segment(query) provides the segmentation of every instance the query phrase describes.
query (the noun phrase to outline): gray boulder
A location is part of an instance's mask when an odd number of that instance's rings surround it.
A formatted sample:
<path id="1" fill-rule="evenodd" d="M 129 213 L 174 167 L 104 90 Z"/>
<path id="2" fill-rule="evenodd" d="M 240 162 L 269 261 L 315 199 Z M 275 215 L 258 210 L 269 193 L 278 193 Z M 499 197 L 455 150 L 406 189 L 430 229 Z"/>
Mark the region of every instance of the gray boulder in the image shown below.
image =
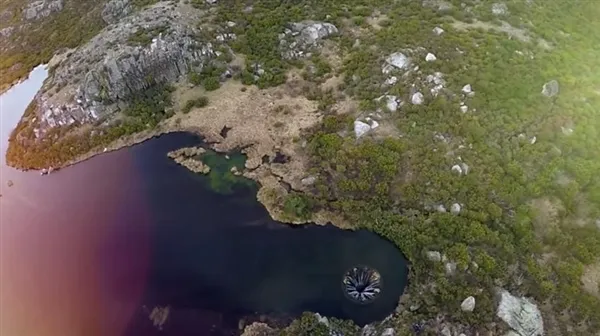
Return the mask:
<path id="1" fill-rule="evenodd" d="M 453 214 L 459 214 L 461 210 L 461 205 L 457 203 L 453 203 L 455 204 L 452 204 L 450 212 Z"/>
<path id="2" fill-rule="evenodd" d="M 23 14 L 25 20 L 37 20 L 46 17 L 55 12 L 60 12 L 63 8 L 63 0 L 40 0 L 29 3 L 25 9 L 24 7 Z"/>
<path id="3" fill-rule="evenodd" d="M 497 316 L 505 322 L 518 334 L 522 336 L 542 336 L 544 332 L 542 315 L 538 307 L 526 298 L 521 298 L 513 296 L 507 291 L 503 289 L 499 289 L 500 301 L 497 311 Z"/>
<path id="4" fill-rule="evenodd" d="M 426 255 L 427 255 L 428 260 L 435 262 L 440 262 L 442 259 L 441 253 L 437 251 L 427 251 Z"/>
<path id="5" fill-rule="evenodd" d="M 461 310 L 467 312 L 471 312 L 474 310 L 476 302 L 475 298 L 472 296 L 468 296 L 461 304 Z"/>
<path id="6" fill-rule="evenodd" d="M 302 179 L 301 182 L 303 185 L 308 186 L 313 185 L 316 181 L 316 177 L 314 176 L 309 176 Z"/>
<path id="7" fill-rule="evenodd" d="M 119 21 L 120 19 L 129 15 L 134 11 L 133 7 L 130 2 L 130 0 L 112 0 L 105 4 L 101 15 L 104 21 L 108 24 L 113 24 Z"/>
<path id="8" fill-rule="evenodd" d="M 543 85 L 542 92 L 541 92 L 544 96 L 548 97 L 552 97 L 558 94 L 559 92 L 559 83 L 555 80 L 551 80 Z"/>
<path id="9" fill-rule="evenodd" d="M 457 267 L 457 263 L 455 262 L 446 262 L 444 266 L 446 275 L 450 276 L 455 274 Z"/>
<path id="10" fill-rule="evenodd" d="M 282 57 L 286 59 L 297 59 L 308 55 L 312 49 L 318 46 L 322 40 L 330 36 L 338 33 L 337 27 L 330 23 L 307 20 L 302 22 L 290 23 L 284 32 L 279 36 L 280 40 L 280 46 Z"/>
<path id="11" fill-rule="evenodd" d="M 417 92 L 412 95 L 411 100 L 412 104 L 417 105 L 419 105 L 423 104 L 424 101 L 424 97 L 422 93 L 418 92 Z"/>
<path id="12" fill-rule="evenodd" d="M 357 120 L 354 123 L 354 130 L 356 138 L 358 138 L 362 136 L 368 132 L 371 128 L 372 127 L 368 124 L 364 122 Z"/>
<path id="13" fill-rule="evenodd" d="M 385 101 L 386 106 L 389 111 L 393 112 L 397 111 L 398 107 L 398 100 L 396 96 L 390 95 L 384 95 L 377 98 L 376 99 L 377 102 Z"/>
<path id="14" fill-rule="evenodd" d="M 381 71 L 385 74 L 389 73 L 395 69 L 404 70 L 408 69 L 411 64 L 411 59 L 404 54 L 400 52 L 395 52 L 386 58 L 385 63 Z"/>

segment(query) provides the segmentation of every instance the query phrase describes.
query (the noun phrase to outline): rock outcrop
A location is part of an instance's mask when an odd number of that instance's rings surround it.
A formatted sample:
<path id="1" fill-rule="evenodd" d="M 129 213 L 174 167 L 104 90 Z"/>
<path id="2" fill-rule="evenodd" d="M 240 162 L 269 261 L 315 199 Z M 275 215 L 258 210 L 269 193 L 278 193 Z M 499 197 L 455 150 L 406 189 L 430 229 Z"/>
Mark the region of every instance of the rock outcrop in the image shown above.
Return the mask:
<path id="1" fill-rule="evenodd" d="M 42 18 L 46 17 L 55 12 L 60 12 L 63 8 L 63 0 L 53 0 L 49 1 L 39 0 L 30 3 L 23 11 L 23 16 L 25 20 L 38 20 Z"/>
<path id="2" fill-rule="evenodd" d="M 499 289 L 500 301 L 497 312 L 497 316 L 505 322 L 520 336 L 541 336 L 544 332 L 542 315 L 540 311 L 536 305 L 526 298 L 521 298 L 511 295 L 507 290 Z"/>
<path id="3" fill-rule="evenodd" d="M 290 23 L 283 33 L 279 35 L 280 40 L 281 56 L 286 59 L 296 59 L 308 55 L 312 49 L 319 45 L 322 40 L 330 36 L 338 33 L 338 29 L 331 23 L 312 21 L 301 21 L 303 22 Z"/>
<path id="4" fill-rule="evenodd" d="M 188 9 L 182 10 L 183 4 L 173 4 L 169 2 L 160 2 L 107 27 L 89 42 L 70 54 L 54 68 L 44 86 L 35 98 L 38 108 L 37 128 L 42 136 L 48 128 L 67 125 L 74 123 L 90 123 L 105 119 L 124 107 L 129 98 L 155 85 L 174 82 L 193 69 L 199 69 L 215 56 L 211 43 L 202 43 L 196 38 L 192 15 Z M 114 0 L 113 6 L 125 4 Z"/>
<path id="5" fill-rule="evenodd" d="M 117 22 L 121 19 L 132 13 L 134 9 L 129 0 L 112 0 L 107 3 L 103 9 L 102 14 L 102 19 L 108 24 L 113 24 Z"/>

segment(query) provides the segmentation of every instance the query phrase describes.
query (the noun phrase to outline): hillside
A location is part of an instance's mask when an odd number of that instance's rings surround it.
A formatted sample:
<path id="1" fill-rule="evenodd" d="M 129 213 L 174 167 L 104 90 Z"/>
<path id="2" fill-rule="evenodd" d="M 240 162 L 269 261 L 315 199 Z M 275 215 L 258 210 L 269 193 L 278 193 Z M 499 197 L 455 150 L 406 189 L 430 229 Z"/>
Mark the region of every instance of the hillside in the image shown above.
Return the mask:
<path id="1" fill-rule="evenodd" d="M 216 143 L 218 152 L 242 147 L 249 158 L 243 175 L 261 182 L 258 198 L 277 220 L 296 223 L 330 221 L 341 228 L 367 228 L 393 241 L 411 261 L 410 283 L 396 313 L 382 323 L 362 329 L 349 323 L 307 314 L 286 329 L 266 332 L 288 335 L 329 335 L 332 330 L 343 330 L 343 335 L 408 335 L 419 329 L 430 335 L 600 335 L 600 147 L 600 101 L 599 52 L 600 6 L 590 1 L 545 1 L 329 0 L 277 1 L 273 0 L 147 1 L 112 0 L 107 4 L 65 1 L 64 9 L 24 28 L 10 38 L 28 42 L 3 49 L 0 74 L 11 74 L 7 83 L 26 74 L 29 68 L 60 51 L 47 82 L 12 135 L 6 161 L 23 169 L 65 165 L 97 153 L 138 142 L 152 135 L 177 130 L 197 131 Z M 94 19 L 77 35 L 71 35 L 84 20 L 62 26 L 77 13 Z M 24 25 L 15 4 L 4 1 L 0 10 L 13 12 L 11 22 Z M 260 162 L 281 154 L 290 159 L 282 163 Z"/>

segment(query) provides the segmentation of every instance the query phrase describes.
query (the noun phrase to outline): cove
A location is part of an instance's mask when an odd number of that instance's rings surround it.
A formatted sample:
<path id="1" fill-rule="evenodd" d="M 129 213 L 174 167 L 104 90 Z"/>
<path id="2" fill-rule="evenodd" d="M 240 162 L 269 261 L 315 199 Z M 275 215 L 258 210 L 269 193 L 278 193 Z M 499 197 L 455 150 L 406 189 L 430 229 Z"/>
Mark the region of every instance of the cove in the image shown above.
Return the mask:
<path id="1" fill-rule="evenodd" d="M 203 144 L 199 137 L 185 133 L 168 134 L 122 150 L 104 154 L 45 176 L 35 172 L 20 172 L 3 165 L 7 133 L 5 120 L 17 121 L 33 94 L 21 88 L 38 79 L 35 69 L 30 79 L 16 86 L 2 97 L 2 148 L 0 217 L 2 304 L 2 332 L 15 335 L 231 335 L 236 329 L 239 317 L 252 314 L 281 314 L 296 316 L 305 310 L 351 320 L 361 324 L 383 319 L 394 310 L 406 283 L 407 269 L 405 258 L 393 244 L 368 231 L 346 231 L 330 226 L 291 226 L 273 221 L 261 204 L 256 201 L 256 185 L 240 177 L 230 179 L 227 165 L 220 167 L 223 158 L 212 158 L 215 167 L 209 176 L 195 174 L 166 157 L 167 152 L 178 148 Z M 381 293 L 371 303 L 359 304 L 350 300 L 344 291 L 343 279 L 346 272 L 359 264 L 376 269 L 381 278 Z M 170 306 L 169 315 L 161 330 L 157 329 L 147 315 L 154 306 Z M 14 100 L 23 104 L 22 110 L 7 109 L 16 93 L 21 95 Z M 232 156 L 231 161 L 239 165 L 239 156 Z M 15 184 L 7 188 L 8 178 Z"/>

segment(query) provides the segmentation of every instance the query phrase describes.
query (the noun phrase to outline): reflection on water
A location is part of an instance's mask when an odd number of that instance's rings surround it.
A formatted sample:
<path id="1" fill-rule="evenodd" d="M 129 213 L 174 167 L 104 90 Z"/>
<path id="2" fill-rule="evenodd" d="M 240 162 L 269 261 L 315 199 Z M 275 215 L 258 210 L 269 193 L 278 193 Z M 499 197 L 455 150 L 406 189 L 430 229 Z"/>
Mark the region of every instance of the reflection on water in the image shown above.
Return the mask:
<path id="1" fill-rule="evenodd" d="M 34 172 L 24 173 L 2 166 L 1 230 L 1 335 L 149 335 L 160 332 L 148 316 L 156 306 L 169 306 L 168 318 L 162 322 L 162 313 L 152 315 L 161 321 L 162 335 L 224 335 L 227 329 L 237 329 L 237 317 L 255 312 L 296 314 L 309 310 L 343 318 L 351 318 L 360 323 L 385 318 L 395 307 L 406 281 L 406 264 L 401 254 L 392 244 L 366 231 L 348 232 L 329 226 L 290 227 L 272 221 L 265 210 L 256 200 L 256 185 L 230 172 L 232 166 L 243 167 L 243 155 L 233 155 L 229 158 L 209 152 L 202 159 L 214 169 L 208 176 L 194 174 L 166 157 L 168 151 L 182 147 L 200 145 L 200 138 L 189 134 L 179 133 L 163 136 L 133 147 L 102 155 L 43 177 Z M 379 271 L 383 283 L 381 295 L 370 304 L 358 305 L 345 296 L 342 285 L 344 273 L 356 265 L 366 265 Z M 4 182 L 7 174 L 16 184 L 9 189 Z"/>

